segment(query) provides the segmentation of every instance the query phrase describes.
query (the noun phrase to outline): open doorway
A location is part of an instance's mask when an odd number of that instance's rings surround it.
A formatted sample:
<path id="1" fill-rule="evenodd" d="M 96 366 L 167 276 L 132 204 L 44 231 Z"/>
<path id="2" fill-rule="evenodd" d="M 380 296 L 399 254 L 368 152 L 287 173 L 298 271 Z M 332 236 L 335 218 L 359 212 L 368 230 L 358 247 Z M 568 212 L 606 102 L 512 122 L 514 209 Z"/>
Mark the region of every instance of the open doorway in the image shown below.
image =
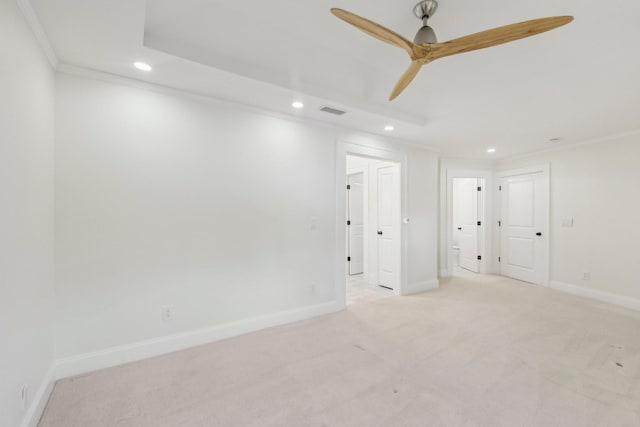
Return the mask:
<path id="1" fill-rule="evenodd" d="M 492 226 L 490 222 L 492 201 L 490 188 L 493 184 L 491 171 L 447 170 L 446 175 L 446 244 L 444 252 L 446 269 L 445 276 L 486 274 L 492 271 L 492 251 L 488 239 L 492 231 Z"/>
<path id="2" fill-rule="evenodd" d="M 387 161 L 351 155 L 346 155 L 346 214 L 347 292 L 346 299 L 347 305 L 379 299 L 400 294 L 401 272 L 401 225 L 400 164 Z"/>
<path id="3" fill-rule="evenodd" d="M 453 275 L 480 273 L 480 263 L 482 258 L 480 245 L 481 241 L 483 202 L 481 195 L 484 183 L 482 178 L 453 178 L 452 208 L 453 242 L 451 249 L 453 262 Z"/>

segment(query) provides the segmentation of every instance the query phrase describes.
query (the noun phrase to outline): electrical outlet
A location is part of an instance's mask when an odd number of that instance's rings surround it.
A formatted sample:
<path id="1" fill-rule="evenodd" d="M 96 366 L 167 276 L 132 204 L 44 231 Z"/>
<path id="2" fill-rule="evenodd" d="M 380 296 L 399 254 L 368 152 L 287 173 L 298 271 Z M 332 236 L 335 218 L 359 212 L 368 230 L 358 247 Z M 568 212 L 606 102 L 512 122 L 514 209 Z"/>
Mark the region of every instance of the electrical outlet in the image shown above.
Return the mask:
<path id="1" fill-rule="evenodd" d="M 28 385 L 24 385 L 21 390 L 21 396 L 20 394 L 21 399 L 22 409 L 25 410 L 27 409 L 28 403 L 29 386 Z"/>
<path id="2" fill-rule="evenodd" d="M 589 281 L 590 279 L 590 273 L 588 272 L 584 272 L 583 275 L 583 280 L 585 281 Z"/>
<path id="3" fill-rule="evenodd" d="M 169 322 L 173 320 L 174 314 L 174 307 L 172 306 L 167 305 L 161 307 L 162 319 L 163 322 Z"/>

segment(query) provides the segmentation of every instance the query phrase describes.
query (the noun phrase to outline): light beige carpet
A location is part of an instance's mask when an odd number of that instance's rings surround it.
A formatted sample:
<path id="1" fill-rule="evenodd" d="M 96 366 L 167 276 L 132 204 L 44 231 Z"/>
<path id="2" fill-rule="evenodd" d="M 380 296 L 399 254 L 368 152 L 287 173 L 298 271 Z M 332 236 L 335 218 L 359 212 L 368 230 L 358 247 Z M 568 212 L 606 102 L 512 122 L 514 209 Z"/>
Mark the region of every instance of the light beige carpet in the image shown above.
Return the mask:
<path id="1" fill-rule="evenodd" d="M 363 280 L 363 274 L 356 275 L 347 277 L 346 302 L 348 306 L 372 301 L 383 298 L 392 297 L 396 295 L 393 290 L 369 283 Z"/>
<path id="2" fill-rule="evenodd" d="M 392 297 L 352 306 L 346 311 L 264 331 L 58 382 L 39 426 L 43 427 L 319 426 L 454 426 L 511 427 L 542 426 L 640 426 L 640 313 L 578 298 L 504 278 L 472 275 L 445 281 L 440 290 L 409 297 Z"/>

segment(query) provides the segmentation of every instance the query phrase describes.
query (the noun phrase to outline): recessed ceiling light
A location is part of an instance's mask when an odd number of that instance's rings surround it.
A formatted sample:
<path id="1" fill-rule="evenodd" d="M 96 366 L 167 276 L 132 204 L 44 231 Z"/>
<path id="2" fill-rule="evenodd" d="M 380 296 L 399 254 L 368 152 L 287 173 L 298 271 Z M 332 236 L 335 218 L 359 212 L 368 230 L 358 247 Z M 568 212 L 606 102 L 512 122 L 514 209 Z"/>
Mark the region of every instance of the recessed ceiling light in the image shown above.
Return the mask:
<path id="1" fill-rule="evenodd" d="M 497 151 L 496 148 L 489 148 L 488 150 L 487 148 L 487 153 L 495 153 Z"/>
<path id="2" fill-rule="evenodd" d="M 390 125 L 388 125 L 384 127 L 384 130 L 388 132 L 394 131 L 394 126 Z"/>
<path id="3" fill-rule="evenodd" d="M 293 108 L 300 109 L 304 108 L 304 104 L 302 102 L 296 101 L 297 102 L 293 102 L 292 105 Z"/>
<path id="4" fill-rule="evenodd" d="M 149 64 L 142 62 L 134 62 L 134 67 L 142 71 L 147 71 L 147 72 L 152 70 L 152 68 Z"/>

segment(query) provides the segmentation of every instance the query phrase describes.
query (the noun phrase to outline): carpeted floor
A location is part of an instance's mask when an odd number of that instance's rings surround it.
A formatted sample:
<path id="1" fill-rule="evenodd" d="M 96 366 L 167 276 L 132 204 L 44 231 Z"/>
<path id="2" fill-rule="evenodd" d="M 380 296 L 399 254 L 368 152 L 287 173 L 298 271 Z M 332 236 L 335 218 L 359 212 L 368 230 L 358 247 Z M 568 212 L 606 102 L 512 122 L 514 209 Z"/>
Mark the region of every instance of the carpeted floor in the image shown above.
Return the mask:
<path id="1" fill-rule="evenodd" d="M 409 297 L 391 297 L 350 306 L 346 311 L 254 333 L 176 353 L 57 382 L 39 427 L 318 426 L 463 426 L 467 427 L 588 426 L 640 426 L 640 313 L 499 277 L 467 275 L 444 281 L 440 290 Z"/>
<path id="2" fill-rule="evenodd" d="M 356 275 L 347 277 L 347 289 L 346 302 L 348 306 L 372 301 L 383 298 L 395 296 L 396 295 L 393 290 L 369 283 L 364 280 L 362 274 Z"/>

